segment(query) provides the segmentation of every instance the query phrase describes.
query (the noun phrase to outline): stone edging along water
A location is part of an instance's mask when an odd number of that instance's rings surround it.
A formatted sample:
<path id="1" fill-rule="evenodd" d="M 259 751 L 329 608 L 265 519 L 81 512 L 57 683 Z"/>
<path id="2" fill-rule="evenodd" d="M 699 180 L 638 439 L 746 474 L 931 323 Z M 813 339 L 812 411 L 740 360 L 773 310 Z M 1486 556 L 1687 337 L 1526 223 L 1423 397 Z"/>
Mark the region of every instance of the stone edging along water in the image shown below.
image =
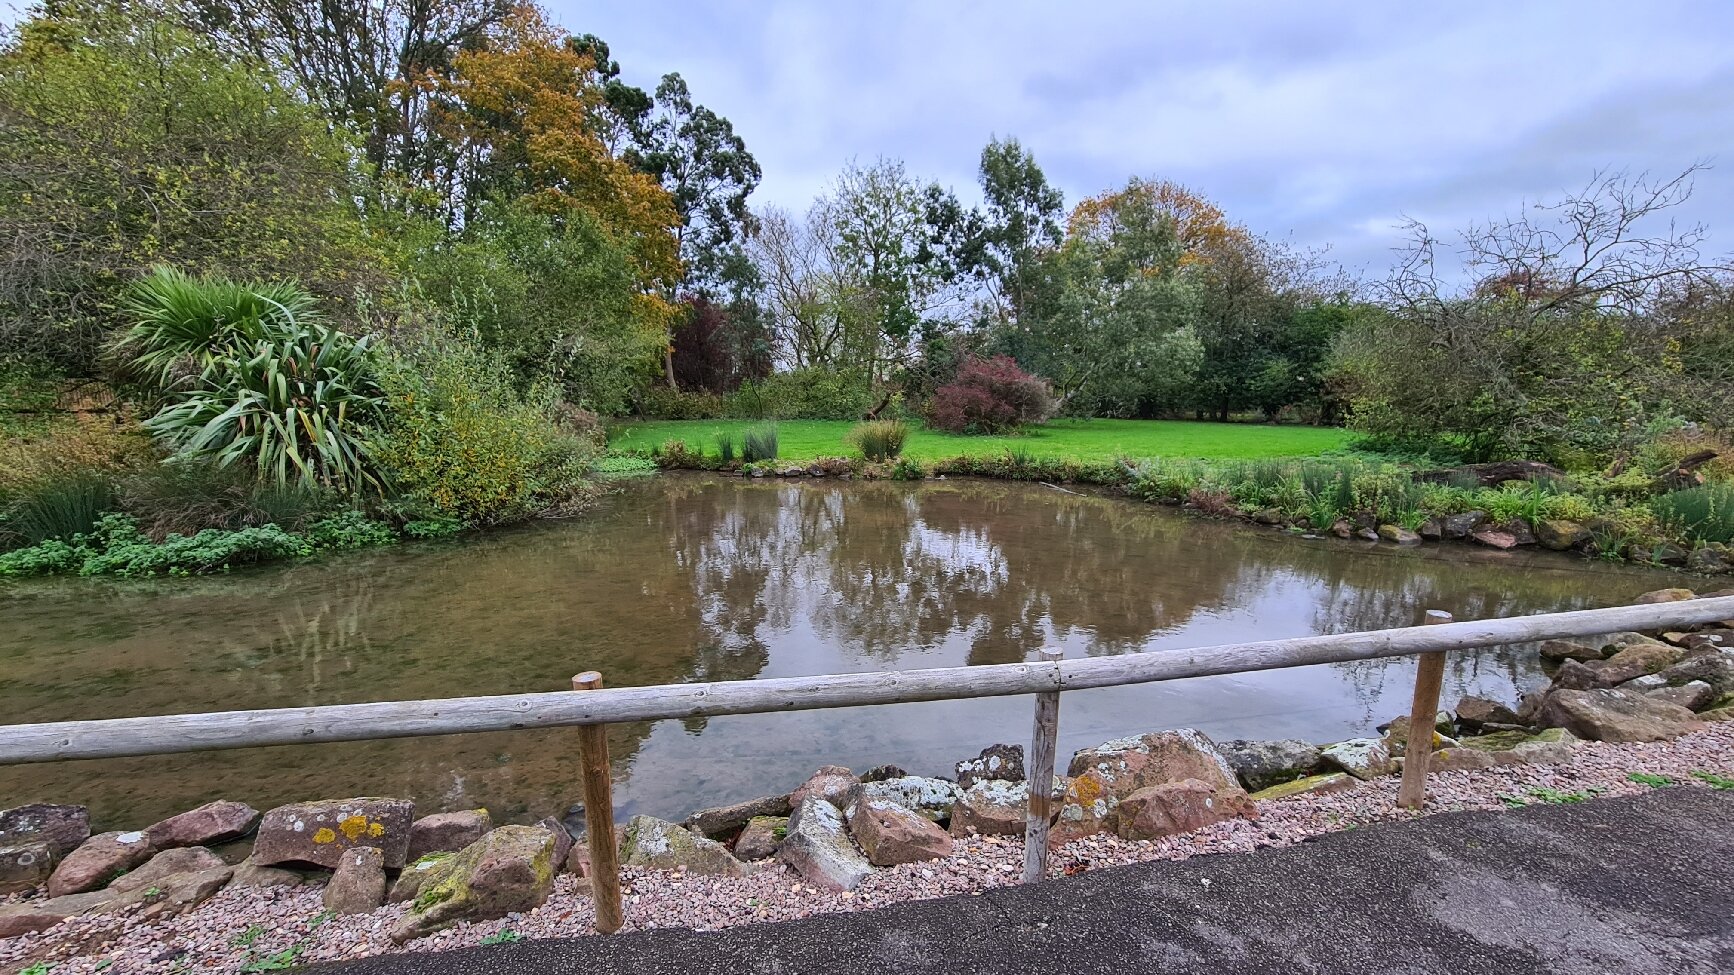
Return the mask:
<path id="1" fill-rule="evenodd" d="M 520 916 L 548 902 L 559 874 L 587 874 L 581 811 L 529 825 L 495 825 L 485 809 L 439 812 L 417 818 L 414 802 L 391 798 L 349 798 L 289 804 L 262 813 L 240 802 L 217 801 L 138 830 L 92 834 L 88 810 L 72 805 L 30 805 L 0 812 L 0 939 L 40 932 L 52 943 L 57 925 L 114 915 L 133 925 L 187 913 L 220 891 L 295 886 L 323 878 L 321 901 L 334 916 L 369 914 L 391 905 L 390 943 L 405 943 L 461 923 Z M 920 777 L 888 765 L 862 773 L 824 766 L 789 793 L 694 812 L 679 824 L 637 815 L 619 831 L 620 859 L 633 870 L 668 870 L 684 877 L 741 878 L 786 868 L 816 890 L 847 893 L 889 868 L 941 859 L 978 838 L 1022 836 L 1028 796 L 1021 746 L 996 745 L 956 765 L 955 779 Z M 1553 677 L 1549 687 L 1510 705 L 1469 696 L 1429 728 L 1430 768 L 1447 773 L 1568 762 L 1581 741 L 1644 742 L 1670 740 L 1734 718 L 1734 619 L 1685 631 L 1611 634 L 1591 641 L 1548 641 L 1539 650 Z M 1259 802 L 1354 789 L 1398 773 L 1411 735 L 1403 717 L 1373 736 L 1320 746 L 1298 741 L 1214 741 L 1194 730 L 1158 732 L 1110 741 L 1078 752 L 1049 786 L 1059 802 L 1050 840 L 1056 848 L 1105 838 L 1134 843 L 1184 836 L 1230 820 L 1257 819 Z M 1641 603 L 1696 598 L 1689 590 L 1663 590 L 1638 598 Z M 1734 781 L 1708 776 L 1717 787 L 1734 787 Z"/>
<path id="2" fill-rule="evenodd" d="M 1245 512 L 1228 503 L 1206 506 L 1164 498 L 1148 501 L 1202 516 L 1230 519 L 1273 528 L 1304 538 L 1334 537 L 1407 547 L 1436 542 L 1461 542 L 1500 552 L 1531 547 L 1586 557 L 1616 557 L 1596 551 L 1595 537 L 1586 524 L 1562 519 L 1495 521 L 1487 512 L 1474 510 L 1428 519 L 1413 530 L 1395 524 L 1383 524 L 1369 511 L 1336 520 L 1328 530 L 1297 522 L 1274 509 Z M 924 464 L 903 461 L 876 463 L 848 457 L 824 457 L 801 463 L 722 464 L 717 459 L 694 455 L 656 457 L 660 469 L 707 472 L 749 478 L 833 478 L 843 480 L 917 480 L 958 476 L 1056 485 L 1070 483 L 1117 489 L 1131 498 L 1129 469 L 1122 463 L 1082 463 L 1058 460 L 960 456 Z M 1670 543 L 1648 548 L 1633 546 L 1617 554 L 1617 560 L 1708 576 L 1734 574 L 1734 546 L 1711 542 L 1690 550 Z"/>

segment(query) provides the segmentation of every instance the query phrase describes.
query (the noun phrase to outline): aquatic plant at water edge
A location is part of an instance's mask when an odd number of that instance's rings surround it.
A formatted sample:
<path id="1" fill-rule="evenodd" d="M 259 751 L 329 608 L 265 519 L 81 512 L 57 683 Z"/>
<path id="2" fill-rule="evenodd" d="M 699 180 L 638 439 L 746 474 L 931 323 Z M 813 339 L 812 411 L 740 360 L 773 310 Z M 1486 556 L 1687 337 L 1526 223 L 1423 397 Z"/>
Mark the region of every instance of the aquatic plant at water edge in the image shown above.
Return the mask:
<path id="1" fill-rule="evenodd" d="M 882 462 L 900 457 L 909 432 L 906 424 L 897 420 L 866 421 L 851 429 L 845 437 L 847 443 L 861 452 L 865 459 L 872 462 Z"/>
<path id="2" fill-rule="evenodd" d="M 772 424 L 748 430 L 743 435 L 742 456 L 743 462 L 750 463 L 777 459 L 779 451 L 777 428 Z"/>

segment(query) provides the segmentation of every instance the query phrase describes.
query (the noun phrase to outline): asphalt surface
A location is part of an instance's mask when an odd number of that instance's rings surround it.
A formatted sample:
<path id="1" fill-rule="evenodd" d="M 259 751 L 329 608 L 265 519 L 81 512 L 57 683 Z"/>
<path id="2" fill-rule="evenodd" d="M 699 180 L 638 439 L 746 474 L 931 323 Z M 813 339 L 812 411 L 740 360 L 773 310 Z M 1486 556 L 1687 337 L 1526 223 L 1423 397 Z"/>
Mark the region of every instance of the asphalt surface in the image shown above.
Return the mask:
<path id="1" fill-rule="evenodd" d="M 1734 793 L 1674 787 L 1638 797 L 1492 813 L 1457 813 L 1342 832 L 1293 847 L 1110 869 L 981 895 L 922 901 L 879 910 L 701 933 L 679 930 L 530 942 L 437 953 L 390 956 L 316 967 L 319 975 L 568 975 L 575 973 L 794 975 L 801 973 L 994 973 L 1211 973 L 1374 973 L 1378 975 L 1566 973 L 1664 975 L 1734 971 Z"/>

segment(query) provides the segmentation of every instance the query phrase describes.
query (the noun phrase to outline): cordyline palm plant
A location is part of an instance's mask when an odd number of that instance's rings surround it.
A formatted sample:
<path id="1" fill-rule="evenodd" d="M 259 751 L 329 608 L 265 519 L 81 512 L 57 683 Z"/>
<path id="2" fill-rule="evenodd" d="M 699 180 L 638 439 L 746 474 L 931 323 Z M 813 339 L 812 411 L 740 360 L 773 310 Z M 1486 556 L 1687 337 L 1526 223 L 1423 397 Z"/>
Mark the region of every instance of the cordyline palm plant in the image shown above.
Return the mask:
<path id="1" fill-rule="evenodd" d="M 369 339 L 358 339 L 316 320 L 314 298 L 294 285 L 243 285 L 218 279 L 196 279 L 160 268 L 133 290 L 127 302 L 137 321 L 116 344 L 133 374 L 153 383 L 166 404 L 143 425 L 176 451 L 177 457 L 212 461 L 222 468 L 244 463 L 255 468 L 264 481 L 278 486 L 327 487 L 347 492 L 379 485 L 363 432 L 377 417 L 385 398 L 378 384 Z"/>

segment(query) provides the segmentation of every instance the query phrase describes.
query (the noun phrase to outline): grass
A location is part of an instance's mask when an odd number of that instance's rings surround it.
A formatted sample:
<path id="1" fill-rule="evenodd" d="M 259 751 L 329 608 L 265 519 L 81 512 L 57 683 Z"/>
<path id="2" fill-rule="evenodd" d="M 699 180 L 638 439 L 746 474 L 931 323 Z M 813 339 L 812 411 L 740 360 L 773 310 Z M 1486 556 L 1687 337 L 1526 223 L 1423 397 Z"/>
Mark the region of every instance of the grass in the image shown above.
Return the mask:
<path id="1" fill-rule="evenodd" d="M 912 422 L 902 456 L 927 462 L 963 456 L 996 456 L 1011 452 L 1042 459 L 1103 462 L 1120 457 L 1191 457 L 1213 459 L 1252 459 L 1309 456 L 1346 448 L 1351 434 L 1337 428 L 1154 420 L 1055 420 L 1012 436 L 962 436 L 931 430 Z M 638 421 L 611 428 L 608 446 L 615 451 L 648 451 L 673 438 L 710 447 L 719 435 L 739 437 L 762 423 L 754 420 Z M 845 440 L 856 424 L 848 421 L 778 421 L 779 458 L 796 462 L 857 453 Z"/>

